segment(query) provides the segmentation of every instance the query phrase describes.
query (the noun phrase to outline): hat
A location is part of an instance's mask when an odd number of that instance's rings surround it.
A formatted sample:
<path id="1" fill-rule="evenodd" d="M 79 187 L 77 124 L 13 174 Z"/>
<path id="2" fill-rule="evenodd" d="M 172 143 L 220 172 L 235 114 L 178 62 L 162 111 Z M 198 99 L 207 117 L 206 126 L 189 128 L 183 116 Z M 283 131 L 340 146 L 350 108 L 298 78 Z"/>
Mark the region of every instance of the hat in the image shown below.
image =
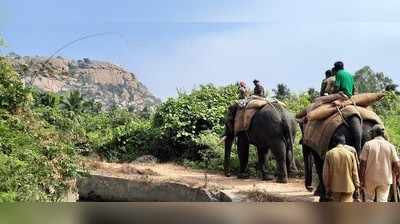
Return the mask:
<path id="1" fill-rule="evenodd" d="M 255 83 L 259 83 L 260 81 L 256 79 L 252 82 Z"/>

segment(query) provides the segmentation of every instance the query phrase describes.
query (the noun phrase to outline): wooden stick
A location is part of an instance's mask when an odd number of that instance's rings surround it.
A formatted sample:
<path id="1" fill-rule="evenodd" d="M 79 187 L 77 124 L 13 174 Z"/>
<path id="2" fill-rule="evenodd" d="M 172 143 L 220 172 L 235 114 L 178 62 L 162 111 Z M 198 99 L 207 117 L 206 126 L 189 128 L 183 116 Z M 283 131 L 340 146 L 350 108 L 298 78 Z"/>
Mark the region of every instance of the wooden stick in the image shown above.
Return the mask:
<path id="1" fill-rule="evenodd" d="M 396 176 L 395 172 L 393 172 L 393 184 L 392 184 L 394 196 L 394 200 L 395 202 L 399 202 L 398 196 L 397 181 L 397 174 Z"/>

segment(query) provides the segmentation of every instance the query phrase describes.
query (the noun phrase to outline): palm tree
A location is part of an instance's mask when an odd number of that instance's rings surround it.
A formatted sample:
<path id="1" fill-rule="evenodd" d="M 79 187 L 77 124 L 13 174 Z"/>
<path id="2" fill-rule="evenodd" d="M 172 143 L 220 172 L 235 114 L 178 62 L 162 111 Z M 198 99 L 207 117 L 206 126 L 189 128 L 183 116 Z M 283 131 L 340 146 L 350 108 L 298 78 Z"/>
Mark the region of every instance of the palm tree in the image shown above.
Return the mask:
<path id="1" fill-rule="evenodd" d="M 65 97 L 61 104 L 62 108 L 70 111 L 74 111 L 74 112 L 78 113 L 82 112 L 84 100 L 79 91 L 75 90 L 76 91 L 72 91 L 66 98 Z"/>

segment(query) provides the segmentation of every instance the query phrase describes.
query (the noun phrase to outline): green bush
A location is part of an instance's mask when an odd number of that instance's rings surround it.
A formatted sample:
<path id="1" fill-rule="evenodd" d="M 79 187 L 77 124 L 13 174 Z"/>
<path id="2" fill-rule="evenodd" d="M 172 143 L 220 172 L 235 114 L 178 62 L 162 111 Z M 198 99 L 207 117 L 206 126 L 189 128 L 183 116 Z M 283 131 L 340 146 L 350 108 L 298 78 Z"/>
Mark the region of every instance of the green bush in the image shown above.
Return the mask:
<path id="1" fill-rule="evenodd" d="M 10 64 L 6 62 L 5 58 L 0 57 L 0 108 L 5 108 L 10 111 L 14 112 L 18 109 L 25 106 L 29 101 L 31 96 L 29 90 L 25 88 L 18 74 L 15 72 Z"/>
<path id="2" fill-rule="evenodd" d="M 394 92 L 387 92 L 385 98 L 376 104 L 374 108 L 382 119 L 385 125 L 386 132 L 389 136 L 391 142 L 395 145 L 398 150 L 400 150 L 400 122 L 399 118 L 400 114 L 400 96 Z"/>
<path id="3" fill-rule="evenodd" d="M 18 76 L 6 61 L 0 58 L 0 161 L 0 201 L 58 201 L 69 188 L 69 182 L 79 175 L 79 169 L 76 154 L 72 144 L 54 125 L 47 120 L 39 113 L 35 112 L 35 108 L 30 108 L 32 101 L 36 103 L 35 94 L 29 88 L 25 88 Z"/>
<path id="4" fill-rule="evenodd" d="M 180 93 L 178 98 L 170 98 L 164 103 L 157 108 L 153 120 L 154 127 L 159 128 L 163 139 L 167 144 L 175 150 L 167 150 L 164 154 L 164 158 L 176 158 L 199 159 L 200 155 L 198 153 L 199 148 L 195 141 L 199 134 L 206 130 L 210 130 L 220 135 L 223 133 L 224 123 L 224 116 L 228 107 L 234 101 L 238 99 L 238 86 L 232 85 L 225 87 L 217 87 L 210 84 L 201 86 L 197 89 L 193 90 L 190 94 L 184 93 Z"/>
<path id="5" fill-rule="evenodd" d="M 110 161 L 129 162 L 135 159 L 139 156 L 150 154 L 156 154 L 153 147 L 159 135 L 158 129 L 152 128 L 150 121 L 144 120 L 137 120 L 126 125 L 113 129 L 111 141 L 107 142 L 99 147 L 97 151 L 103 157 Z"/>

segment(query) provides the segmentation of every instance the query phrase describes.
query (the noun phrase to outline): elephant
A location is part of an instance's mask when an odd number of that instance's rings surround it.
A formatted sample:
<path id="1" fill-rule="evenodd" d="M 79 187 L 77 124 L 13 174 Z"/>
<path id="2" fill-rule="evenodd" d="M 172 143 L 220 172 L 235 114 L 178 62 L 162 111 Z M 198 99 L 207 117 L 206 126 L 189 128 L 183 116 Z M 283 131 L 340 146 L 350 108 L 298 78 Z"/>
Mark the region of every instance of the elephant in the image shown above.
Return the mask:
<path id="1" fill-rule="evenodd" d="M 288 174 L 298 172 L 293 157 L 293 143 L 295 139 L 297 123 L 293 116 L 282 106 L 278 103 L 273 102 L 266 105 L 258 110 L 254 115 L 251 121 L 250 126 L 247 131 L 243 131 L 235 134 L 234 129 L 234 122 L 236 113 L 238 109 L 238 105 L 232 105 L 228 110 L 225 125 L 225 149 L 224 168 L 226 176 L 230 176 L 230 170 L 231 150 L 235 137 L 237 137 L 237 144 L 240 167 L 239 178 L 248 178 L 247 170 L 250 144 L 256 146 L 258 155 L 258 167 L 261 172 L 263 180 L 274 180 L 273 176 L 268 174 L 266 162 L 268 152 L 271 151 L 277 163 L 277 183 L 288 183 Z"/>
<path id="2" fill-rule="evenodd" d="M 369 140 L 369 132 L 373 126 L 378 123 L 368 120 L 362 120 L 358 115 L 354 115 L 347 118 L 345 122 L 337 128 L 332 136 L 339 135 L 344 135 L 346 139 L 346 144 L 354 147 L 359 155 L 365 142 Z M 301 140 L 301 144 L 303 149 L 304 169 L 305 168 L 304 174 L 305 182 L 305 186 L 309 191 L 313 191 L 312 182 L 312 171 L 313 161 L 314 161 L 316 169 L 319 179 L 319 185 L 318 190 L 320 198 L 320 201 L 326 201 L 328 200 L 323 182 L 322 175 L 324 162 L 324 158 L 320 156 L 325 154 L 326 152 L 317 151 L 309 146 L 305 145 Z M 332 139 L 331 140 L 329 146 L 330 149 L 334 148 L 334 143 Z M 304 129 L 302 123 L 300 123 L 301 130 L 304 137 Z"/>

